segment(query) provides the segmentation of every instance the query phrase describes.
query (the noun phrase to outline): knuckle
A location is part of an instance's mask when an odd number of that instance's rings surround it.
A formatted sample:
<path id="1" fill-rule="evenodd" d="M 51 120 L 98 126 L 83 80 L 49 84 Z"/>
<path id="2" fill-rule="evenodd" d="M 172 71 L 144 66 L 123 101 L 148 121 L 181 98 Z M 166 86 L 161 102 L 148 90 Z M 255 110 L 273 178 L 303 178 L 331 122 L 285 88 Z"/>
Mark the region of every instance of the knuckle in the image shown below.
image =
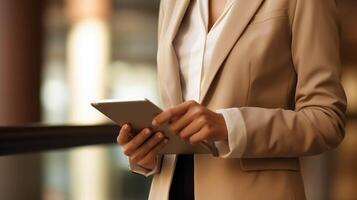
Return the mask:
<path id="1" fill-rule="evenodd" d="M 185 132 L 184 131 L 180 132 L 180 135 L 179 135 L 181 139 L 186 140 L 188 138 L 188 134 Z"/>
<path id="2" fill-rule="evenodd" d="M 125 146 L 123 146 L 122 149 L 123 153 L 127 156 L 130 156 L 130 152 L 131 152 L 129 148 Z"/>
<path id="3" fill-rule="evenodd" d="M 176 132 L 177 130 L 176 126 L 174 125 L 176 124 L 170 124 L 169 126 L 170 130 L 173 130 L 171 131 Z"/>
<path id="4" fill-rule="evenodd" d="M 166 137 L 162 142 L 161 140 L 161 144 L 160 142 L 157 152 L 157 155 L 161 149 L 162 148 L 165 146 L 166 146 L 166 145 L 169 141 L 168 137 L 167 139 Z"/>
<path id="5" fill-rule="evenodd" d="M 152 137 L 146 144 L 146 148 L 151 148 L 156 144 L 158 139 L 157 135 L 154 136 L 156 137 Z"/>
<path id="6" fill-rule="evenodd" d="M 157 152 L 158 153 L 161 148 L 165 146 L 168 141 L 168 140 L 166 137 L 164 140 L 159 143 L 157 149 L 158 149 Z"/>
<path id="7" fill-rule="evenodd" d="M 201 115 L 199 118 L 201 122 L 206 124 L 208 121 L 208 117 L 205 115 Z"/>
<path id="8" fill-rule="evenodd" d="M 126 152 L 128 151 L 123 150 L 123 154 L 127 156 L 130 156 L 130 153 Z"/>
<path id="9" fill-rule="evenodd" d="M 133 140 L 129 143 L 133 146 L 139 146 L 139 142 L 137 140 Z"/>
<path id="10" fill-rule="evenodd" d="M 160 132 L 159 131 L 156 135 L 156 137 L 159 141 L 160 140 L 163 138 L 163 134 Z M 155 142 L 156 142 L 156 141 L 155 140 Z"/>
<path id="11" fill-rule="evenodd" d="M 200 106 L 198 108 L 197 106 L 194 110 L 194 114 L 195 112 L 196 116 L 199 116 L 203 114 L 204 113 L 204 109 Z"/>
<path id="12" fill-rule="evenodd" d="M 157 139 L 154 137 L 152 138 L 147 142 L 145 147 L 148 148 L 152 148 L 154 145 Z"/>
<path id="13" fill-rule="evenodd" d="M 132 142 L 134 146 L 139 146 L 145 142 L 146 138 L 145 136 L 139 134 L 139 135 L 136 136 L 131 142 Z"/>

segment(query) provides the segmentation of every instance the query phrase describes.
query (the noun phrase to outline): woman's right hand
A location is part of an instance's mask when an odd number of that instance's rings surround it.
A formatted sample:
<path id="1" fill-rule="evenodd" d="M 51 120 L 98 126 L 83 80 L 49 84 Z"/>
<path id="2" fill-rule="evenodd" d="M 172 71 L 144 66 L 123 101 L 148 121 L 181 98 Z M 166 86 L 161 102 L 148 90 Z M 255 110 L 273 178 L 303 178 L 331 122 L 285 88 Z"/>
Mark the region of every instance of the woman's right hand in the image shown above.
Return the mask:
<path id="1" fill-rule="evenodd" d="M 120 130 L 119 135 L 117 138 L 117 142 L 121 147 L 123 152 L 129 159 L 131 163 L 136 164 L 146 169 L 151 170 L 155 168 L 156 162 L 156 158 L 161 149 L 167 144 L 168 140 L 163 133 L 159 132 L 154 133 L 148 128 L 143 129 L 138 133 L 132 133 L 130 125 L 124 124 Z"/>

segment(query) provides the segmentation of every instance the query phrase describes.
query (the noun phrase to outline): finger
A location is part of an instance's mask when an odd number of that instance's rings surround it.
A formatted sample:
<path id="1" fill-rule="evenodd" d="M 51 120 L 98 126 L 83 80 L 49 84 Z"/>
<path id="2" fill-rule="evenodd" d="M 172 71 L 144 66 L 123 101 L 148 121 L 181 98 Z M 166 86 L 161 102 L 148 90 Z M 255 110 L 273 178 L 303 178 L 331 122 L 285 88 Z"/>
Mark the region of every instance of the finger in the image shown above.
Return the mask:
<path id="1" fill-rule="evenodd" d="M 173 132 L 177 133 L 179 132 L 189 124 L 193 121 L 193 118 L 190 112 L 186 112 L 185 114 L 178 118 L 170 124 L 170 128 Z"/>
<path id="2" fill-rule="evenodd" d="M 141 131 L 132 139 L 122 147 L 123 153 L 128 156 L 129 156 L 139 148 L 152 134 L 152 132 L 147 128 L 146 128 Z"/>
<path id="3" fill-rule="evenodd" d="M 150 162 L 151 164 L 153 160 L 155 160 L 160 151 L 165 147 L 169 140 L 166 138 L 163 140 L 158 144 L 147 154 L 145 156 L 138 164 L 145 167 L 145 166 L 149 166 L 150 168 Z M 153 165 L 152 167 L 154 167 Z"/>
<path id="4" fill-rule="evenodd" d="M 190 137 L 189 138 L 189 142 L 192 144 L 196 144 L 205 140 L 209 140 L 210 139 L 209 137 L 209 133 L 208 128 L 204 127 L 200 129 L 201 130 L 195 133 Z"/>
<path id="5" fill-rule="evenodd" d="M 183 114 L 188 110 L 189 106 L 190 106 L 197 103 L 193 101 L 187 101 L 185 102 L 180 104 L 175 107 L 174 107 L 162 112 L 155 117 L 152 122 L 153 126 L 158 125 L 168 121 L 173 118 L 179 116 Z"/>
<path id="6" fill-rule="evenodd" d="M 194 120 L 182 130 L 180 131 L 179 135 L 182 139 L 186 140 L 187 139 L 192 135 L 200 131 L 207 122 L 206 117 L 201 117 L 195 120 Z"/>
<path id="7" fill-rule="evenodd" d="M 130 133 L 131 129 L 130 125 L 126 124 L 124 124 L 121 128 L 119 134 L 119 136 L 117 138 L 117 143 L 121 145 L 123 145 L 130 141 L 132 138 L 131 139 L 131 135 Z"/>
<path id="8" fill-rule="evenodd" d="M 182 116 L 175 121 L 170 124 L 170 128 L 175 132 L 179 132 L 195 120 L 195 118 L 199 117 L 203 117 L 205 115 L 201 115 L 204 113 L 205 109 L 204 107 L 200 106 L 196 106 L 194 107 L 190 107 L 188 111 Z"/>
<path id="9" fill-rule="evenodd" d="M 164 139 L 164 135 L 160 132 L 158 132 L 154 135 L 147 141 L 142 145 L 130 156 L 130 160 L 133 162 L 138 162 L 145 157 L 146 154 L 159 143 Z"/>

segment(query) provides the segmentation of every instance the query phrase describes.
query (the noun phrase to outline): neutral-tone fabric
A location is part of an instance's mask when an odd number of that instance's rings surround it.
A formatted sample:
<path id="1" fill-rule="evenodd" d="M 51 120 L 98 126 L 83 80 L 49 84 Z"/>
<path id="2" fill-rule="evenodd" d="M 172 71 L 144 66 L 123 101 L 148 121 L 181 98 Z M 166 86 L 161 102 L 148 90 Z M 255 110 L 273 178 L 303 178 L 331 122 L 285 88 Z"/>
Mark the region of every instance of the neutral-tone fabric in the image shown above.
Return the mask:
<path id="1" fill-rule="evenodd" d="M 229 28 L 227 25 L 228 19 L 227 15 L 231 13 L 231 8 L 235 0 L 230 0 L 225 3 L 225 8 L 223 12 L 209 31 L 208 29 L 209 7 L 207 0 L 191 0 L 175 38 L 173 44 L 178 60 L 180 70 L 180 74 L 182 93 L 184 101 L 191 100 L 199 101 L 201 82 L 202 84 L 202 79 L 209 70 L 206 66 L 211 62 L 213 50 L 215 48 L 217 39 L 225 28 Z M 220 155 L 226 157 L 232 154 L 231 148 L 237 152 L 234 152 L 236 156 L 241 156 L 243 153 L 246 141 L 246 133 L 244 123 L 239 109 L 221 109 L 217 111 L 223 115 L 227 126 L 228 134 L 228 141 L 216 141 L 215 144 Z"/>
<path id="2" fill-rule="evenodd" d="M 162 156 L 157 156 L 156 159 L 156 163 L 157 163 L 154 168 L 155 169 L 150 170 L 142 167 L 141 166 L 134 163 L 132 163 L 129 159 L 129 169 L 133 172 L 137 174 L 142 175 L 148 177 L 159 172 L 161 167 Z"/>
<path id="3" fill-rule="evenodd" d="M 210 71 L 205 67 L 212 57 L 212 53 L 218 37 L 225 27 L 228 20 L 227 16 L 231 10 L 232 5 L 237 0 L 227 0 L 225 3 L 225 9 L 219 18 L 210 30 L 208 30 L 209 6 L 207 0 L 191 0 L 173 43 L 177 56 L 179 62 L 183 100 L 192 100 L 199 101 L 201 81 L 202 83 L 201 77 L 204 77 L 204 72 Z M 235 157 L 239 157 L 243 154 L 246 143 L 246 131 L 241 112 L 238 108 L 228 108 L 216 110 L 223 115 L 228 131 L 228 140 L 214 142 L 220 156 L 225 158 L 234 155 Z M 159 165 L 161 164 L 159 161 L 153 170 L 147 170 L 136 164 L 129 162 L 129 167 L 131 171 L 145 176 L 149 176 L 158 172 L 160 168 Z"/>
<path id="4" fill-rule="evenodd" d="M 201 81 L 201 79 L 207 71 L 205 63 L 209 63 L 212 56 L 211 54 L 217 40 L 227 21 L 226 14 L 229 14 L 233 1 L 227 2 L 224 10 L 220 17 L 209 31 L 208 28 L 208 0 L 192 0 L 186 11 L 183 19 L 176 36 L 173 42 L 173 46 L 177 55 L 180 70 L 182 94 L 184 100 L 194 100 L 199 101 Z"/>
<path id="5" fill-rule="evenodd" d="M 336 21 L 337 16 L 335 0 L 240 0 L 233 3 L 228 19 L 229 28 L 225 28 L 217 39 L 217 44 L 212 51 L 212 58 L 201 84 L 200 93 L 200 103 L 213 110 L 228 108 L 237 108 L 241 111 L 247 133 L 247 143 L 242 158 L 217 158 L 207 155 L 195 155 L 195 200 L 226 199 L 305 199 L 298 157 L 325 152 L 337 146 L 344 137 L 344 127 L 346 100 L 340 81 L 339 33 Z M 189 3 L 189 0 L 161 0 L 159 24 L 158 71 L 161 95 L 166 108 L 179 104 L 183 101 L 177 56 L 172 44 Z M 154 176 L 149 198 L 153 200 L 167 199 L 176 160 L 176 155 L 167 155 L 162 158 L 161 170 Z"/>
<path id="6" fill-rule="evenodd" d="M 228 134 L 228 141 L 215 141 L 215 145 L 218 151 L 220 157 L 225 158 L 241 158 L 244 152 L 247 142 L 247 138 L 246 129 L 243 117 L 241 112 L 239 108 L 224 108 L 226 109 L 222 109 L 216 110 L 216 112 L 221 113 L 224 117 L 227 128 Z"/>

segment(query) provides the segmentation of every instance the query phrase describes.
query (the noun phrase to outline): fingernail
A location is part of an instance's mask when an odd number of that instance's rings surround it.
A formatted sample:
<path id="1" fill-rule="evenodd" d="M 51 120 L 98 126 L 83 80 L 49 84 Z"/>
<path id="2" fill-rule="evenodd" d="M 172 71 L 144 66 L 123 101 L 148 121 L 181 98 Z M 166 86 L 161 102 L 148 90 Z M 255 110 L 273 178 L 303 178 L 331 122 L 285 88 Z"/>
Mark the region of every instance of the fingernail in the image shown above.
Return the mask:
<path id="1" fill-rule="evenodd" d="M 159 131 L 157 137 L 161 139 L 162 137 L 163 139 L 163 134 L 160 132 Z"/>
<path id="2" fill-rule="evenodd" d="M 154 119 L 152 122 L 152 125 L 155 126 L 157 125 L 157 120 Z"/>
<path id="3" fill-rule="evenodd" d="M 151 130 L 147 128 L 144 130 L 144 134 L 147 135 L 149 135 L 151 132 Z"/>

